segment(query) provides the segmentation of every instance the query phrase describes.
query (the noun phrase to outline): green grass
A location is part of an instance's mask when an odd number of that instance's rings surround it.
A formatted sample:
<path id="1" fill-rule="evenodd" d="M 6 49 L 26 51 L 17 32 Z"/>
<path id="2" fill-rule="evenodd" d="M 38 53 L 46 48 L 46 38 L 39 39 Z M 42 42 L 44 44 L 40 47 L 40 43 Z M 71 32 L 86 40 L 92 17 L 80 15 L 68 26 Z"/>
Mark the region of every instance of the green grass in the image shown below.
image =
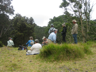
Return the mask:
<path id="1" fill-rule="evenodd" d="M 52 61 L 65 60 L 73 60 L 77 58 L 84 58 L 85 54 L 92 54 L 91 50 L 87 44 L 85 43 L 78 43 L 80 44 L 75 45 L 77 44 L 60 44 L 62 45 L 58 44 L 51 44 L 44 46 L 41 50 L 40 54 L 38 55 L 43 59 L 47 59 L 45 60 Z"/>
<path id="2" fill-rule="evenodd" d="M 89 45 L 89 44 L 87 45 L 89 49 L 91 49 L 91 52 L 94 54 L 90 54 L 90 51 L 89 52 L 88 50 L 86 54 L 86 49 L 85 48 L 84 56 L 83 58 L 78 57 L 78 58 L 76 57 L 76 59 L 64 60 L 64 58 L 60 59 L 62 58 L 58 58 L 59 59 L 61 60 L 58 61 L 54 59 L 55 58 L 57 59 L 57 56 L 50 52 L 52 55 L 51 55 L 49 54 L 48 58 L 49 56 L 49 62 L 48 60 L 44 60 L 47 59 L 48 59 L 45 55 L 46 58 L 44 59 L 42 57 L 41 59 L 40 55 L 32 55 L 26 56 L 26 52 L 25 50 L 19 51 L 18 52 L 18 48 L 12 48 L 8 49 L 7 47 L 1 47 L 0 50 L 0 72 L 96 72 L 96 44 L 95 42 L 91 42 L 93 43 Z M 55 46 L 54 44 L 52 50 L 55 54 L 56 51 L 54 51 L 54 48 L 57 47 L 56 49 L 58 49 L 59 48 L 59 51 L 56 53 L 60 54 L 62 54 L 58 52 L 61 51 L 60 49 L 60 46 L 61 46 L 62 47 L 64 47 L 68 48 L 68 49 L 67 53 L 69 50 L 70 53 L 69 52 L 68 54 L 70 55 L 66 55 L 68 56 L 72 57 L 71 56 L 70 54 L 71 53 L 74 51 L 72 51 L 74 46 L 74 50 L 77 51 L 78 51 L 77 48 L 79 47 L 83 49 L 84 49 L 85 46 L 86 48 L 86 44 L 88 43 L 78 43 L 77 45 L 73 44 L 59 45 L 58 44 Z M 54 60 L 51 60 L 52 56 L 53 55 L 56 56 L 53 59 Z M 77 57 L 78 55 L 75 54 L 79 53 L 78 52 L 72 55 L 74 55 L 74 56 L 72 56 L 73 57 L 76 55 Z M 62 48 L 62 52 L 64 49 Z M 69 49 L 72 49 L 71 50 L 71 52 L 70 51 Z M 62 55 L 59 57 L 63 57 Z"/>

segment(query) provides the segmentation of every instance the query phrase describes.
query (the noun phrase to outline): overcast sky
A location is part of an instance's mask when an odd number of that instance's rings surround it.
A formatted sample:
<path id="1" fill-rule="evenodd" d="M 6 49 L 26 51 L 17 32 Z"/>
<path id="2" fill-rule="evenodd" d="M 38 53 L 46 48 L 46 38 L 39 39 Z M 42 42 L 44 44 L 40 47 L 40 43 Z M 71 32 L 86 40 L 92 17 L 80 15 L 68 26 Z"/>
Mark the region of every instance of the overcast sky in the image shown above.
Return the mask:
<path id="1" fill-rule="evenodd" d="M 49 21 L 50 21 L 50 17 L 52 19 L 55 15 L 56 17 L 62 15 L 64 11 L 61 7 L 60 9 L 59 7 L 62 2 L 62 0 L 13 0 L 12 3 L 13 7 L 15 11 L 15 14 L 19 13 L 20 14 L 23 16 L 30 17 L 32 17 L 33 18 L 35 23 L 39 26 L 47 26 Z M 91 14 L 91 19 L 96 19 L 96 4 L 93 9 L 93 12 Z M 91 0 L 94 5 L 96 2 L 96 0 Z"/>

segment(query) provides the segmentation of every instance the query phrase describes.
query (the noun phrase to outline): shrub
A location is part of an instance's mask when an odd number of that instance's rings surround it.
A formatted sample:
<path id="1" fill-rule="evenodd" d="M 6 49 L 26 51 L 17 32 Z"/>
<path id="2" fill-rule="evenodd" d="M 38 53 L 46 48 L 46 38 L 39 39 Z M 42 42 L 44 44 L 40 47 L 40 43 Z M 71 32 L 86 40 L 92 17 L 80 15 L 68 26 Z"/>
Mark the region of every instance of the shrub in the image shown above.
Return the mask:
<path id="1" fill-rule="evenodd" d="M 44 46 L 41 50 L 41 51 L 39 55 L 40 57 L 47 60 L 52 60 L 50 61 L 54 60 L 52 61 L 57 60 L 70 60 L 78 58 L 83 58 L 85 54 L 88 54 L 93 53 L 91 51 L 86 44 L 84 45 L 78 46 L 80 45 L 66 44 L 61 44 L 63 45 L 55 44 L 51 44 Z"/>
<path id="2" fill-rule="evenodd" d="M 0 47 L 3 47 L 3 44 L 0 40 Z"/>

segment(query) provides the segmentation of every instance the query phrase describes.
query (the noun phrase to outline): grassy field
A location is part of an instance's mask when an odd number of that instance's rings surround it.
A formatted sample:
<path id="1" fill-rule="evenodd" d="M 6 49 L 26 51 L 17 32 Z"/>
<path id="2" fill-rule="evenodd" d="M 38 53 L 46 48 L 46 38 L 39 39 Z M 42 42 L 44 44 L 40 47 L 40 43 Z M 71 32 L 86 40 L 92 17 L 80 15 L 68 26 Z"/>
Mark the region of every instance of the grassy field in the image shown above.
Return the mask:
<path id="1" fill-rule="evenodd" d="M 25 50 L 19 51 L 18 52 L 18 48 L 12 48 L 8 49 L 7 47 L 1 47 L 0 50 L 0 72 L 96 72 L 96 43 L 94 42 L 92 42 L 88 44 L 88 47 L 89 45 L 93 53 L 94 54 L 89 55 L 85 55 L 85 57 L 81 59 L 82 58 L 74 59 L 76 60 L 63 61 L 65 60 L 61 61 L 63 60 L 59 61 L 52 61 L 52 62 L 47 60 L 47 61 L 37 57 L 39 56 L 37 55 L 26 55 L 26 51 Z M 80 42 L 78 45 L 77 43 L 77 45 L 81 46 Z M 71 44 L 74 45 L 75 45 L 75 44 Z"/>

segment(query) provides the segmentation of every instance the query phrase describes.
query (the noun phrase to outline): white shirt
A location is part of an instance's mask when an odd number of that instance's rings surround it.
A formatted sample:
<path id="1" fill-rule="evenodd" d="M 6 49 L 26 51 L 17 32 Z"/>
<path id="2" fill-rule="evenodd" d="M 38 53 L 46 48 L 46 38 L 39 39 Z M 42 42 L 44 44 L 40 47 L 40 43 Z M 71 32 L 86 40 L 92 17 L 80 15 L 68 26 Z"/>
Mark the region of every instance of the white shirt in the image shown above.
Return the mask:
<path id="1" fill-rule="evenodd" d="M 7 41 L 7 46 L 11 46 L 15 44 L 14 43 L 12 40 L 8 40 L 10 41 Z"/>
<path id="2" fill-rule="evenodd" d="M 42 45 L 39 43 L 35 43 L 35 45 L 34 43 L 30 49 L 31 49 L 31 54 L 41 53 L 40 52 L 41 47 L 42 49 Z"/>

